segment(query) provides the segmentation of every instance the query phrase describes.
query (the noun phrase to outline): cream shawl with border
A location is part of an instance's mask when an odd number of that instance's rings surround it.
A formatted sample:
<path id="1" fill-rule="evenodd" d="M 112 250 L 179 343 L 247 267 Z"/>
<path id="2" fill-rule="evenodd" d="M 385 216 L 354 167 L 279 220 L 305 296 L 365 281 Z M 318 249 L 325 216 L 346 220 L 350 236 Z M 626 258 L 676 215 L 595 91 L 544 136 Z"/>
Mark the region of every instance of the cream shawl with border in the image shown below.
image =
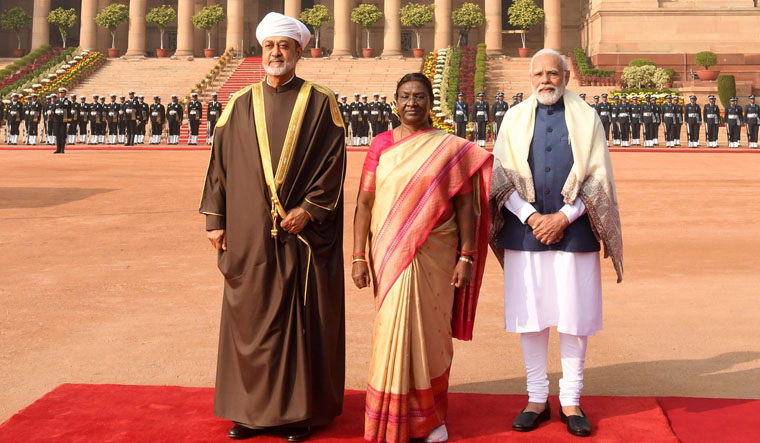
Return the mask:
<path id="1" fill-rule="evenodd" d="M 623 263 L 622 234 L 611 161 L 602 125 L 596 111 L 576 94 L 568 90 L 564 93 L 565 119 L 574 160 L 574 164 L 562 190 L 565 204 L 573 204 L 579 196 L 586 206 L 595 236 L 604 246 L 605 257 L 611 257 L 617 276 L 618 283 L 622 281 Z M 535 125 L 535 118 L 538 102 L 534 94 L 523 102 L 509 109 L 504 118 L 493 151 L 495 158 L 489 204 L 493 220 L 489 241 L 498 259 L 503 261 L 503 250 L 497 246 L 498 233 L 504 225 L 501 209 L 513 191 L 517 191 L 521 198 L 529 202 L 535 202 L 535 192 L 533 178 L 528 162 L 528 157 Z"/>

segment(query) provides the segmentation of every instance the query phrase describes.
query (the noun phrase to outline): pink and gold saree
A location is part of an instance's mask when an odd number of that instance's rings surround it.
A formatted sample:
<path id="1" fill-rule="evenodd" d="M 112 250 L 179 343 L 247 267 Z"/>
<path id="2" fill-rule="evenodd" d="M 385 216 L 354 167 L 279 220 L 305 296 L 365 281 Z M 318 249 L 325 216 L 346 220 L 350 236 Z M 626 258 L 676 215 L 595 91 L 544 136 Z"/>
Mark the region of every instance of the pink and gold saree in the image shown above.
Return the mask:
<path id="1" fill-rule="evenodd" d="M 486 257 L 489 225 L 488 202 L 492 162 L 492 155 L 472 143 L 439 130 L 432 129 L 418 132 L 394 144 L 391 131 L 376 137 L 365 164 L 361 186 L 363 191 L 375 193 L 370 226 L 370 254 L 377 313 L 374 325 L 365 415 L 365 441 L 405 442 L 412 438 L 424 437 L 444 422 L 447 412 L 448 377 L 453 355 L 452 337 L 464 340 L 471 340 L 476 306 Z M 476 249 L 472 281 L 466 288 L 455 289 L 450 283 L 458 258 L 459 232 L 452 202 L 454 195 L 473 192 L 473 211 L 476 217 Z"/>

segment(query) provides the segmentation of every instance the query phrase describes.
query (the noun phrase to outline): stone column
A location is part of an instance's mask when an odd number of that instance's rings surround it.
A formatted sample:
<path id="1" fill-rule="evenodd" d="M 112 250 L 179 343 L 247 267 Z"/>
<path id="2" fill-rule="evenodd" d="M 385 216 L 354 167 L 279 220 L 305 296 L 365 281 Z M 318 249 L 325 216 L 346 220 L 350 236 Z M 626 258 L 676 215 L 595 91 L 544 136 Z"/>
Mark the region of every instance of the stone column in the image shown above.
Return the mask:
<path id="1" fill-rule="evenodd" d="M 128 47 L 125 57 L 138 57 L 146 55 L 146 45 L 145 41 L 146 31 L 146 23 L 145 19 L 147 4 L 147 0 L 130 0 L 129 5 L 129 24 Z"/>
<path id="2" fill-rule="evenodd" d="M 402 56 L 401 47 L 401 39 L 400 35 L 401 31 L 400 16 L 400 0 L 385 0 L 383 13 L 384 15 L 384 45 L 382 57 L 397 57 Z"/>
<path id="3" fill-rule="evenodd" d="M 97 13 L 98 0 L 82 0 L 81 6 L 80 29 L 80 46 L 82 49 L 97 50 L 96 37 L 97 39 L 97 27 L 94 21 L 94 18 Z"/>
<path id="4" fill-rule="evenodd" d="M 105 28 L 96 25 L 96 42 L 97 50 L 103 54 L 107 54 L 107 49 L 111 47 L 111 35 L 109 31 Z M 96 15 L 104 9 L 111 3 L 110 0 L 98 0 L 97 4 L 97 8 Z"/>
<path id="5" fill-rule="evenodd" d="M 33 9 L 32 34 L 31 50 L 35 49 L 41 45 L 50 43 L 49 28 L 49 24 L 47 20 L 51 7 L 51 0 L 34 0 Z"/>
<path id="6" fill-rule="evenodd" d="M 435 30 L 434 33 L 434 49 L 437 50 L 446 48 L 452 44 L 452 23 L 451 18 L 452 4 L 452 0 L 435 0 L 434 19 Z"/>
<path id="7" fill-rule="evenodd" d="M 502 4 L 501 0 L 485 0 L 485 21 L 486 19 L 485 36 L 486 52 L 488 56 L 499 56 L 503 55 L 502 48 Z"/>
<path id="8" fill-rule="evenodd" d="M 334 5 L 334 39 L 332 56 L 337 56 L 348 57 L 352 56 L 352 38 L 350 17 L 351 7 L 351 0 L 335 0 Z"/>
<path id="9" fill-rule="evenodd" d="M 561 0 L 545 0 L 544 3 L 545 21 L 544 34 L 544 48 L 549 48 L 562 52 L 562 42 L 561 35 L 562 31 L 561 8 Z"/>
<path id="10" fill-rule="evenodd" d="M 298 19 L 300 15 L 301 9 L 301 0 L 284 0 L 284 15 L 292 17 Z"/>
<path id="11" fill-rule="evenodd" d="M 194 0 L 178 0 L 177 23 L 177 48 L 175 54 L 177 56 L 190 56 L 194 54 L 194 34 L 192 22 L 192 16 L 194 13 Z"/>
<path id="12" fill-rule="evenodd" d="M 230 47 L 234 47 L 236 51 L 242 51 L 245 49 L 240 45 L 243 43 L 244 35 L 244 0 L 227 0 L 227 27 L 225 47 L 224 50 Z"/>

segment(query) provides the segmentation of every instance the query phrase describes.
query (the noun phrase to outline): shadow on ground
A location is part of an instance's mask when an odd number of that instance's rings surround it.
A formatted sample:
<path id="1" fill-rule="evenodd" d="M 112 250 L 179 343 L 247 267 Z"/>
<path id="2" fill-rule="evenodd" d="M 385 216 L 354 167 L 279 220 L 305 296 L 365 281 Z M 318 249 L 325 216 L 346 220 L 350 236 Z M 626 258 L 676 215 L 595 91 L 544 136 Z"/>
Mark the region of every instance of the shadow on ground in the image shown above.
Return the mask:
<path id="1" fill-rule="evenodd" d="M 41 208 L 54 206 L 71 202 L 85 199 L 98 194 L 114 191 L 116 189 L 94 188 L 64 188 L 42 187 L 0 187 L 0 209 Z"/>

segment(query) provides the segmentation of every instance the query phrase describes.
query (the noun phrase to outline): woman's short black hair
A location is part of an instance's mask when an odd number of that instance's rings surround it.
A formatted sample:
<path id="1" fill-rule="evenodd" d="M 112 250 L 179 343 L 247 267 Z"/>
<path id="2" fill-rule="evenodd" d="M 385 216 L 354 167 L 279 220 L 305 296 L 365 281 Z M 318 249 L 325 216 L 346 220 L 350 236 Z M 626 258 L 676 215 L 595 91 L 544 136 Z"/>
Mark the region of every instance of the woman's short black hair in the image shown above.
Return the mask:
<path id="1" fill-rule="evenodd" d="M 417 72 L 413 72 L 405 75 L 401 78 L 397 84 L 395 95 L 397 98 L 400 87 L 406 83 L 415 81 L 423 84 L 427 92 L 430 101 L 431 109 L 432 111 L 432 103 L 434 95 L 432 85 L 428 77 L 421 73 Z M 428 121 L 431 125 L 433 122 L 432 118 L 429 114 Z"/>

